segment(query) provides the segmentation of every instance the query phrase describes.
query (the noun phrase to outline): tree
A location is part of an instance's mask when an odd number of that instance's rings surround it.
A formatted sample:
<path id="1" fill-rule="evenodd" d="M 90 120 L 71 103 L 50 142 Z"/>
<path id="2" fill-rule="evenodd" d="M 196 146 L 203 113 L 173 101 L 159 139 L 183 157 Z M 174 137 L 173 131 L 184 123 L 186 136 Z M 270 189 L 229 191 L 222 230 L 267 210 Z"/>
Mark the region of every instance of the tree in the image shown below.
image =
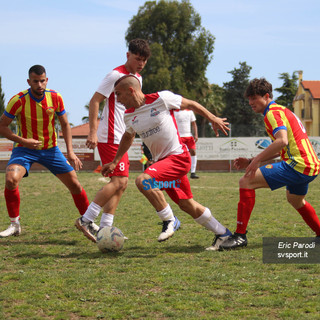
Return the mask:
<path id="1" fill-rule="evenodd" d="M 1 76 L 0 77 L 0 115 L 2 115 L 5 109 L 5 98 L 4 100 L 5 95 L 2 91 Z"/>
<path id="2" fill-rule="evenodd" d="M 247 101 L 244 97 L 244 93 L 249 83 L 249 75 L 252 67 L 247 65 L 246 62 L 240 62 L 240 67 L 228 72 L 233 75 L 233 80 L 224 84 L 225 94 L 225 100 L 226 106 L 222 115 L 226 117 L 231 124 L 232 132 L 232 136 L 255 136 L 264 135 L 265 131 L 263 121 L 263 117 L 253 112 Z"/>
<path id="3" fill-rule="evenodd" d="M 298 80 L 299 78 L 297 74 L 298 72 L 296 71 L 292 73 L 291 79 L 289 73 L 280 73 L 279 79 L 283 80 L 283 85 L 280 87 L 274 90 L 282 94 L 276 99 L 277 103 L 288 108 L 293 112 L 293 108 L 292 103 L 298 89 Z"/>
<path id="4" fill-rule="evenodd" d="M 225 107 L 225 89 L 216 84 L 208 84 L 208 86 L 203 88 L 201 95 L 202 96 L 198 101 L 209 110 L 209 111 L 218 116 L 221 115 Z M 199 123 L 199 137 L 212 137 L 216 135 L 212 129 L 212 125 L 208 123 L 207 119 L 203 117 L 198 116 L 197 122 Z"/>
<path id="5" fill-rule="evenodd" d="M 4 113 L 5 109 L 5 95 L 2 90 L 2 80 L 0 75 L 0 116 Z M 10 129 L 14 132 L 16 132 L 16 119 L 14 119 L 9 126 Z"/>
<path id="6" fill-rule="evenodd" d="M 100 119 L 101 118 L 103 109 L 105 105 L 105 100 L 104 100 L 99 104 L 99 108 L 98 119 Z M 85 116 L 81 118 L 83 123 L 88 123 L 89 121 L 89 116 Z M 85 108 L 89 113 L 89 104 L 87 104 L 86 106 L 85 104 Z"/>
<path id="7" fill-rule="evenodd" d="M 147 1 L 144 6 L 140 7 L 137 14 L 130 20 L 128 29 L 126 33 L 126 40 L 128 44 L 131 39 L 138 38 L 142 38 L 149 41 L 152 54 L 147 64 L 142 73 L 145 77 L 143 82 L 144 92 L 149 93 L 162 90 L 167 89 L 191 99 L 197 99 L 202 87 L 206 86 L 207 82 L 205 75 L 206 69 L 212 58 L 212 54 L 214 45 L 214 36 L 208 31 L 201 26 L 201 18 L 195 11 L 188 0 L 177 1 L 169 1 L 161 0 L 159 1 Z"/>

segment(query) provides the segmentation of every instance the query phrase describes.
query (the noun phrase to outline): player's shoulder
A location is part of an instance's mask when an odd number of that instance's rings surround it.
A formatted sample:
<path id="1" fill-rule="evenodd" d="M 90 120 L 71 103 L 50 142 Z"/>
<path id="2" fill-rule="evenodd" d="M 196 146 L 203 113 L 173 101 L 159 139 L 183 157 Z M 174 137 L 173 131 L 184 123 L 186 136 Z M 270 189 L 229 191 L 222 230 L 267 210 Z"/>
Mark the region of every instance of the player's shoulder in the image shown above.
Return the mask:
<path id="1" fill-rule="evenodd" d="M 55 90 L 51 89 L 45 89 L 45 92 L 51 94 L 59 94 L 60 96 L 60 93 Z"/>
<path id="2" fill-rule="evenodd" d="M 22 98 L 29 94 L 29 90 L 27 88 L 26 90 L 20 91 L 20 92 L 16 94 L 10 99 L 8 104 L 13 104 L 17 102 L 18 101 L 22 101 Z"/>
<path id="3" fill-rule="evenodd" d="M 126 69 L 125 65 L 120 65 L 122 66 L 119 66 L 115 68 L 111 71 L 111 75 L 112 74 L 118 77 L 119 78 L 121 78 L 123 76 L 132 74 Z M 141 82 L 142 77 L 139 73 L 135 73 L 134 76 L 138 78 Z"/>
<path id="4" fill-rule="evenodd" d="M 179 96 L 168 90 L 162 90 L 164 91 L 159 91 L 158 93 L 161 98 L 171 98 L 177 96 Z"/>
<path id="5" fill-rule="evenodd" d="M 160 98 L 158 91 L 157 93 L 145 94 L 145 100 L 146 98 L 145 104 L 150 104 L 154 102 L 159 99 L 159 96 Z"/>

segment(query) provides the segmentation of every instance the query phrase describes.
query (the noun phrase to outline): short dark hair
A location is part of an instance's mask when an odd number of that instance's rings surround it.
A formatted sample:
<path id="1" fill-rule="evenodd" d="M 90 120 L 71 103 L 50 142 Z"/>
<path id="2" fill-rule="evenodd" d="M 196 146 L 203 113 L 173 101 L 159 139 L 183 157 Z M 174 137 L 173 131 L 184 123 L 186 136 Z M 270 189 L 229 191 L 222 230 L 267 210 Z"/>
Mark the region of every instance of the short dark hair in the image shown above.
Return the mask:
<path id="1" fill-rule="evenodd" d="M 130 40 L 128 48 L 129 52 L 130 52 L 134 54 L 139 55 L 143 57 L 147 60 L 151 55 L 151 51 L 148 43 L 146 40 L 137 38 L 137 39 Z"/>
<path id="2" fill-rule="evenodd" d="M 46 71 L 44 67 L 40 65 L 36 65 L 32 66 L 29 70 L 29 78 L 32 72 L 33 73 L 34 73 L 38 75 L 41 75 L 45 73 L 46 75 Z"/>
<path id="3" fill-rule="evenodd" d="M 249 82 L 249 84 L 244 94 L 244 98 L 248 98 L 255 95 L 263 96 L 267 93 L 268 93 L 270 98 L 273 98 L 272 88 L 272 84 L 268 82 L 265 78 L 259 78 L 261 79 L 255 78 Z"/>

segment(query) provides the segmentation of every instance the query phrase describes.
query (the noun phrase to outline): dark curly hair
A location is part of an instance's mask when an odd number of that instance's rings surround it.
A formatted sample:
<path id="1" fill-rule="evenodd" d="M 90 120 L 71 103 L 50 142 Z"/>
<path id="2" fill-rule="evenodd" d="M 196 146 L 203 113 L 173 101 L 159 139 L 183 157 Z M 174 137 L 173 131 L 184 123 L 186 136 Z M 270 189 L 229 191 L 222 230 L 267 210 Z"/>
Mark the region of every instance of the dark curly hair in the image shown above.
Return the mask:
<path id="1" fill-rule="evenodd" d="M 128 48 L 131 53 L 138 55 L 145 58 L 146 60 L 150 58 L 151 52 L 148 42 L 146 40 L 137 38 L 130 41 L 129 44 Z"/>
<path id="2" fill-rule="evenodd" d="M 268 93 L 270 98 L 272 99 L 273 97 L 272 88 L 272 84 L 268 82 L 265 78 L 259 78 L 261 79 L 256 78 L 252 80 L 251 80 L 244 94 L 245 99 L 246 98 L 256 95 L 263 96 L 267 93 Z"/>

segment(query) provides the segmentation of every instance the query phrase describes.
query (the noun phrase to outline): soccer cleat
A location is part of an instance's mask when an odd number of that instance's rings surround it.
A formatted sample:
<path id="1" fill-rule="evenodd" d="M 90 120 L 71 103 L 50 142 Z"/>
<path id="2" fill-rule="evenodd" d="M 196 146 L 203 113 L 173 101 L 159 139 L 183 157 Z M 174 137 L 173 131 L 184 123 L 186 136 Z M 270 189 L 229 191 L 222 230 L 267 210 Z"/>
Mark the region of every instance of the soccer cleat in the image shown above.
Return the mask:
<path id="1" fill-rule="evenodd" d="M 93 222 L 84 222 L 82 218 L 82 216 L 75 221 L 75 225 L 77 229 L 81 231 L 88 239 L 95 243 L 97 242 L 96 237 L 97 232 L 99 230 L 99 226 L 97 231 L 93 231 L 96 229 L 95 228 L 93 225 Z M 95 227 L 96 225 L 94 223 Z"/>
<path id="2" fill-rule="evenodd" d="M 100 229 L 98 225 L 97 225 L 93 222 L 92 221 L 90 225 L 89 223 L 89 227 L 90 233 L 91 233 L 96 236 L 98 232 Z"/>
<path id="3" fill-rule="evenodd" d="M 220 245 L 226 241 L 232 234 L 230 230 L 228 229 L 226 229 L 226 232 L 224 234 L 220 235 L 216 235 L 211 246 L 207 248 L 206 249 L 206 250 L 211 251 L 218 251 L 220 247 Z"/>
<path id="4" fill-rule="evenodd" d="M 0 238 L 3 238 L 11 236 L 19 236 L 21 233 L 21 229 L 20 224 L 15 223 L 11 223 L 9 227 L 7 229 L 0 233 Z"/>
<path id="5" fill-rule="evenodd" d="M 236 233 L 236 232 L 232 235 L 221 244 L 219 248 L 220 251 L 225 250 L 229 250 L 244 247 L 246 247 L 248 242 L 247 241 L 246 233 L 244 234 Z"/>
<path id="6" fill-rule="evenodd" d="M 158 239 L 159 243 L 160 242 L 164 241 L 173 236 L 174 232 L 178 230 L 179 229 L 181 224 L 178 218 L 174 216 L 174 220 L 170 220 L 164 221 L 162 222 L 163 228 L 162 226 L 162 231 L 159 236 Z"/>
<path id="7" fill-rule="evenodd" d="M 196 173 L 191 173 L 190 178 L 193 179 L 199 179 L 199 176 L 196 175 Z"/>

